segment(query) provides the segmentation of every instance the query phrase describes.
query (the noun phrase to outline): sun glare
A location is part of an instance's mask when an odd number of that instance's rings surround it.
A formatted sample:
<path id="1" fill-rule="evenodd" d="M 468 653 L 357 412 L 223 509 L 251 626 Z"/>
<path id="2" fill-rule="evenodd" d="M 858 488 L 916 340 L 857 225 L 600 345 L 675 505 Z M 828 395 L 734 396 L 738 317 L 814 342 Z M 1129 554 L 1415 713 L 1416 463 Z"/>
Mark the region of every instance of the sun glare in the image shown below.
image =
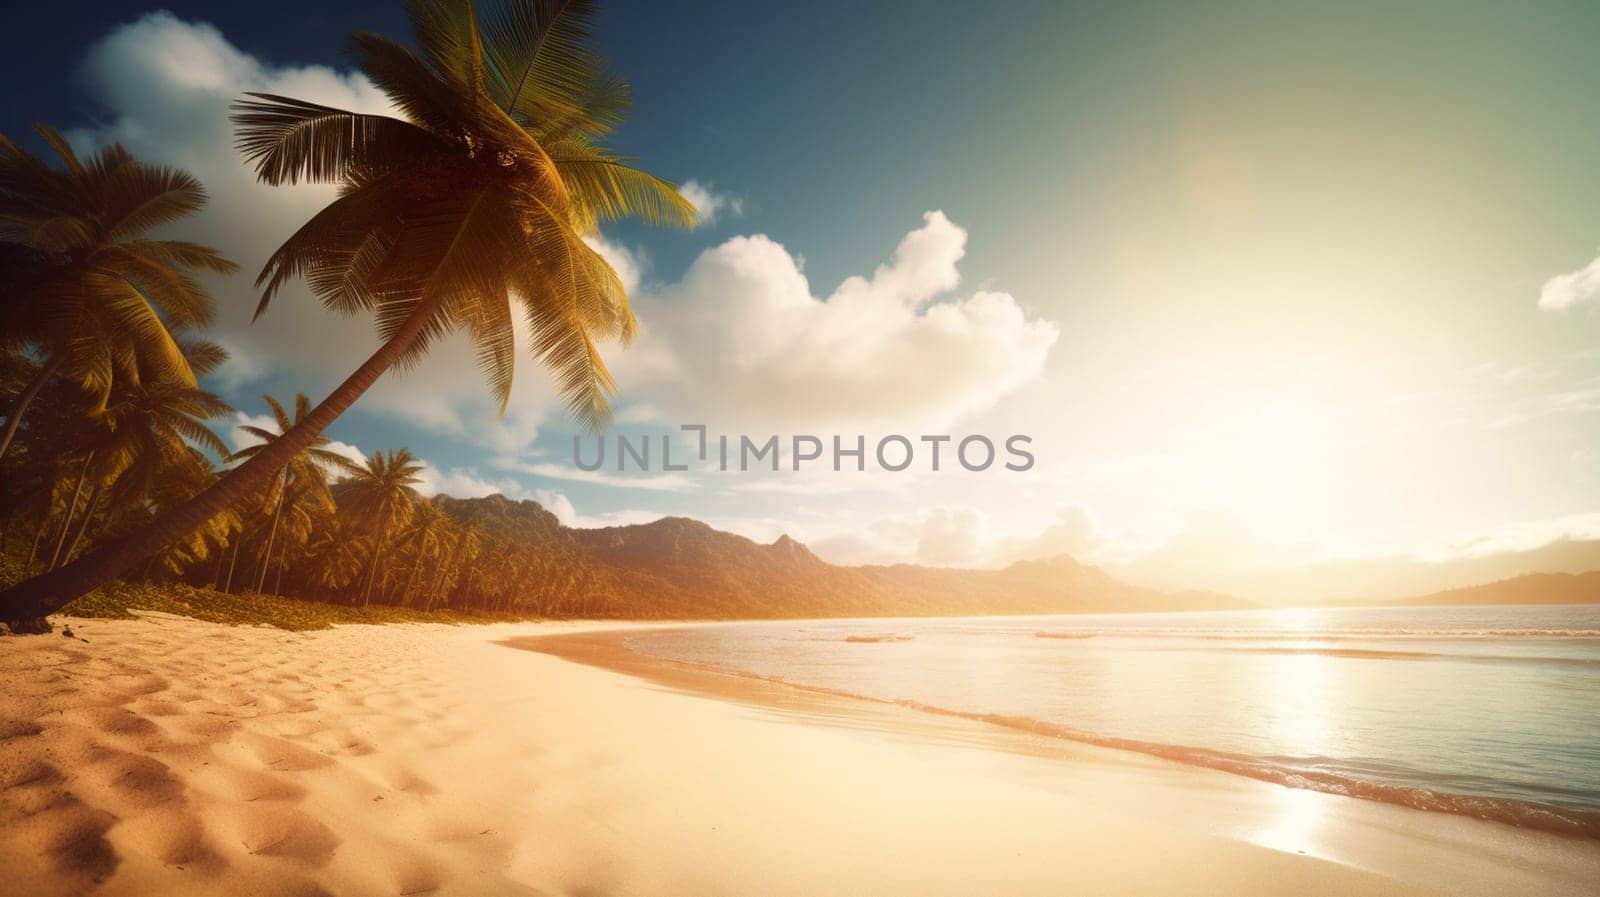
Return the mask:
<path id="1" fill-rule="evenodd" d="M 1215 440 L 1206 445 L 1198 461 L 1217 501 L 1267 531 L 1284 536 L 1305 536 L 1314 527 L 1326 505 L 1328 425 L 1314 407 L 1288 401 L 1275 401 L 1246 408 L 1217 432 Z"/>

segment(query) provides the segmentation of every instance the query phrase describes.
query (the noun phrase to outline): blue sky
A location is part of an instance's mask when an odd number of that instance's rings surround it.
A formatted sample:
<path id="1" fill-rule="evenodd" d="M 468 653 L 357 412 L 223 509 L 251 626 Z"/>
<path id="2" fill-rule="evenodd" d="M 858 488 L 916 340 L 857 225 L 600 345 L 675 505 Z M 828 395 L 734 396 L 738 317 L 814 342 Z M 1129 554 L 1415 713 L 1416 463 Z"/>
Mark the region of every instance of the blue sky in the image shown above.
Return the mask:
<path id="1" fill-rule="evenodd" d="M 1204 580 L 1225 565 L 1287 564 L 1328 555 L 1478 551 L 1600 530 L 1600 481 L 1591 449 L 1600 419 L 1600 274 L 1556 282 L 1568 308 L 1539 307 L 1545 284 L 1590 264 L 1600 243 L 1600 76 L 1593 52 L 1600 11 L 1584 4 L 1018 4 L 981 15 L 971 4 L 603 4 L 599 44 L 635 86 L 636 111 L 615 142 L 651 170 L 721 198 L 714 221 L 689 233 L 610 226 L 604 240 L 638 276 L 635 298 L 648 338 L 617 360 L 627 432 L 656 433 L 702 418 L 733 432 L 941 432 L 1034 435 L 1039 463 L 1029 474 L 734 479 L 696 471 L 682 481 L 585 482 L 568 477 L 571 430 L 527 363 L 518 407 L 503 425 L 479 415 L 473 375 L 440 364 L 386 385 L 333 428 L 332 436 L 365 450 L 407 444 L 431 462 L 448 492 L 501 488 L 557 506 L 570 521 L 589 525 L 687 513 L 765 540 L 790 530 L 836 560 L 982 564 L 1059 551 L 1130 567 L 1160 551 L 1180 576 Z M 0 127 L 15 135 L 36 118 L 197 170 L 217 198 L 201 227 L 249 268 L 319 200 L 252 193 L 217 118 L 228 90 L 281 84 L 356 102 L 382 102 L 348 72 L 339 48 L 351 28 L 405 32 L 397 3 L 248 5 L 98 4 L 6 10 L 7 31 L 27 35 L 0 64 L 8 94 Z M 241 323 L 253 297 L 244 281 L 218 287 L 225 309 L 220 334 L 242 361 L 218 387 L 245 412 L 258 412 L 261 392 L 320 394 L 356 363 L 363 328 L 291 298 L 253 329 Z"/>

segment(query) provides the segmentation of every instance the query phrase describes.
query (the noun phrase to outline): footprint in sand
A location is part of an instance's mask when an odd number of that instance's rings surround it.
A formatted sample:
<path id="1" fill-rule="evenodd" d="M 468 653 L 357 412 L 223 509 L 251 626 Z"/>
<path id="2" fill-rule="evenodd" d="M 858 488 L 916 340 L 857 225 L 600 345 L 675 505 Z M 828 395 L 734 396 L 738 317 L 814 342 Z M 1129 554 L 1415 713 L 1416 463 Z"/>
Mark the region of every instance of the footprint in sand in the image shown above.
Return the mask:
<path id="1" fill-rule="evenodd" d="M 236 750 L 243 753 L 244 758 L 261 768 L 281 772 L 307 771 L 325 767 L 335 762 L 331 757 L 275 737 L 242 731 L 226 745 L 219 748 L 219 753 Z"/>
<path id="2" fill-rule="evenodd" d="M 162 762 L 141 754 L 123 751 L 113 751 L 110 755 L 79 770 L 80 778 L 103 786 L 104 802 L 114 804 L 118 808 L 138 810 L 181 799 L 185 790 L 183 782 Z"/>
<path id="3" fill-rule="evenodd" d="M 8 834 L 23 843 L 38 845 L 37 854 L 17 858 L 18 864 L 5 870 L 6 879 L 11 882 L 25 882 L 34 877 L 50 881 L 52 885 L 68 884 L 72 893 L 81 893 L 110 875 L 118 865 L 118 856 L 105 835 L 118 820 L 116 816 L 86 804 L 69 792 L 57 791 L 48 805 L 31 814 L 14 816 L 7 812 L 0 819 Z"/>
<path id="4" fill-rule="evenodd" d="M 307 795 L 307 789 L 284 776 L 240 767 L 222 762 L 213 762 L 195 772 L 191 778 L 192 787 L 204 793 L 214 795 L 221 799 L 245 803 L 266 802 L 279 802 L 298 803 Z"/>
<path id="5" fill-rule="evenodd" d="M 190 806 L 176 805 L 140 814 L 120 822 L 108 835 L 115 848 L 126 855 L 152 857 L 163 864 L 212 876 L 225 872 L 230 866 L 229 860 L 213 845 L 213 840 Z"/>
<path id="6" fill-rule="evenodd" d="M 331 828 L 304 812 L 281 804 L 257 803 L 253 804 L 221 804 L 206 808 L 201 814 L 220 840 L 232 840 L 240 844 L 250 854 L 292 859 L 313 867 L 323 866 L 329 861 L 342 840 Z"/>

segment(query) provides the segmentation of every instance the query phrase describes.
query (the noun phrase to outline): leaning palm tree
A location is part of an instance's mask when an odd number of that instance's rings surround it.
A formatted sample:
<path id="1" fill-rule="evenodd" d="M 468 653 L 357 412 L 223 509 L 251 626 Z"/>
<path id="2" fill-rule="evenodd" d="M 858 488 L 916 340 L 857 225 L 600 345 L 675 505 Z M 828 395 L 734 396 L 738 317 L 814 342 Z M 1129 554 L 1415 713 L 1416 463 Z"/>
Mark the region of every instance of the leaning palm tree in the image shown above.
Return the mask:
<path id="1" fill-rule="evenodd" d="M 0 134 L 0 237 L 10 248 L 0 256 L 7 264 L 6 307 L 0 311 L 0 342 L 8 348 L 29 348 L 42 359 L 35 376 L 11 403 L 0 439 L 0 457 L 8 450 L 31 403 L 50 380 L 61 373 L 79 381 L 103 411 L 118 380 L 161 375 L 193 389 L 196 379 L 173 333 L 177 329 L 203 326 L 212 318 L 214 301 L 194 275 L 202 273 L 232 274 L 238 267 L 209 247 L 184 241 L 150 238 L 147 233 L 199 211 L 207 199 L 202 185 L 186 172 L 141 162 L 115 143 L 82 160 L 58 132 L 37 124 L 37 131 L 59 158 L 63 167 L 57 169 Z"/>
<path id="2" fill-rule="evenodd" d="M 413 520 L 418 496 L 414 487 L 421 481 L 418 475 L 422 469 L 408 449 L 403 448 L 396 451 L 374 453 L 363 465 L 349 464 L 349 473 L 340 496 L 343 508 L 366 526 L 371 542 L 371 547 L 368 573 L 362 594 L 362 605 L 369 603 L 372 589 L 389 541 Z"/>
<path id="3" fill-rule="evenodd" d="M 391 98 L 400 116 L 360 114 L 283 96 L 255 95 L 235 106 L 240 148 L 265 183 L 323 182 L 339 184 L 341 194 L 284 243 L 262 270 L 260 315 L 284 283 L 301 276 L 326 306 L 341 313 L 373 313 L 383 345 L 297 426 L 200 496 L 138 534 L 0 594 L 0 618 L 38 627 L 42 616 L 122 571 L 271 480 L 278 470 L 394 365 L 415 363 L 444 334 L 461 329 L 470 338 L 501 408 L 509 399 L 513 369 L 513 312 L 519 309 L 531 325 L 533 353 L 550 368 L 577 421 L 592 430 L 605 427 L 613 384 L 596 344 L 607 337 L 627 341 L 636 329 L 623 286 L 613 269 L 584 241 L 604 220 L 633 215 L 658 224 L 691 226 L 695 210 L 671 184 L 637 169 L 603 145 L 630 105 L 630 91 L 589 44 L 593 3 L 586 0 L 512 0 L 482 13 L 468 0 L 411 0 L 409 10 L 418 52 L 378 34 L 358 33 L 350 41 L 358 67 Z"/>

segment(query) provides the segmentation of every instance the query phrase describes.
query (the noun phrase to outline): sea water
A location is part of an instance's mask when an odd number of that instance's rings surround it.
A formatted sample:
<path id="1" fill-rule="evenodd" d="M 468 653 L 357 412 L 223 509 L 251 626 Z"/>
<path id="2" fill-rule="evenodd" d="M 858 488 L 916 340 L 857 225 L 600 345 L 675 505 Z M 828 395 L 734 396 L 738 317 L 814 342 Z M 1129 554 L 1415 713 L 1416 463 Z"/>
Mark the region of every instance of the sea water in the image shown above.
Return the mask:
<path id="1" fill-rule="evenodd" d="M 767 622 L 634 633 L 624 643 L 637 652 L 935 713 L 960 715 L 1052 736 L 1134 750 L 1283 784 L 1600 839 L 1600 606 L 1364 608 L 1018 617 Z"/>

